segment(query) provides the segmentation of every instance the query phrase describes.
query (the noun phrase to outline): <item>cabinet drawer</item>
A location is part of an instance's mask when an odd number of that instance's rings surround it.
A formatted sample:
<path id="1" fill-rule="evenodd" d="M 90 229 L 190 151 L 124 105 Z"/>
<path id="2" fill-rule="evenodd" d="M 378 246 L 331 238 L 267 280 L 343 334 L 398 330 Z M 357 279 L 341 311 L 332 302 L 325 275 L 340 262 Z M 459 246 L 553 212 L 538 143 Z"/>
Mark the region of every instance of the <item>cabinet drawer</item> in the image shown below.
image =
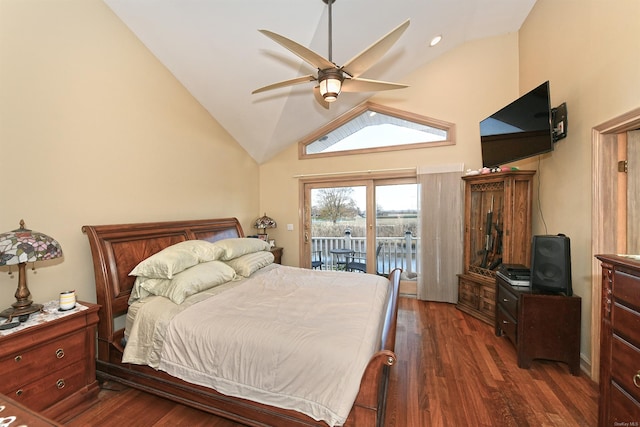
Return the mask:
<path id="1" fill-rule="evenodd" d="M 51 373 L 35 381 L 11 390 L 7 395 L 15 400 L 36 411 L 42 410 L 80 390 L 86 383 L 85 361 L 81 361 Z"/>
<path id="2" fill-rule="evenodd" d="M 480 290 L 480 310 L 486 313 L 491 316 L 493 316 L 495 312 L 495 290 L 489 287 L 485 286 L 481 286 L 479 292 Z"/>
<path id="3" fill-rule="evenodd" d="M 517 309 L 518 297 L 512 293 L 502 286 L 498 286 L 498 304 L 500 304 L 501 308 L 505 310 L 513 319 L 517 318 Z"/>
<path id="4" fill-rule="evenodd" d="M 615 300 L 621 300 L 626 302 L 636 308 L 640 308 L 640 277 L 629 274 L 622 271 L 616 270 L 614 273 L 614 290 Z"/>
<path id="5" fill-rule="evenodd" d="M 497 312 L 497 320 L 499 327 L 502 331 L 511 341 L 514 345 L 517 344 L 517 321 L 512 317 L 500 306 Z"/>
<path id="6" fill-rule="evenodd" d="M 615 333 L 621 336 L 636 346 L 640 346 L 640 313 L 616 303 L 613 307 L 612 316 L 612 325 Z"/>
<path id="7" fill-rule="evenodd" d="M 0 383 L 0 392 L 11 395 L 11 391 L 42 377 L 43 367 L 48 372 L 56 371 L 82 359 L 85 355 L 85 331 L 80 331 L 67 336 L 55 339 L 48 343 L 31 349 L 27 349 L 0 360 L 0 372 L 11 372 Z"/>
<path id="8" fill-rule="evenodd" d="M 612 352 L 611 373 L 612 381 L 617 383 L 633 397 L 636 401 L 640 401 L 640 380 L 636 379 L 638 385 L 634 384 L 634 377 L 640 374 L 640 350 L 614 334 L 612 341 Z"/>
<path id="9" fill-rule="evenodd" d="M 471 282 L 469 282 L 463 279 L 459 280 L 458 298 L 459 302 L 466 304 L 473 307 L 477 307 L 477 303 L 478 299 L 477 294 L 477 285 Z"/>

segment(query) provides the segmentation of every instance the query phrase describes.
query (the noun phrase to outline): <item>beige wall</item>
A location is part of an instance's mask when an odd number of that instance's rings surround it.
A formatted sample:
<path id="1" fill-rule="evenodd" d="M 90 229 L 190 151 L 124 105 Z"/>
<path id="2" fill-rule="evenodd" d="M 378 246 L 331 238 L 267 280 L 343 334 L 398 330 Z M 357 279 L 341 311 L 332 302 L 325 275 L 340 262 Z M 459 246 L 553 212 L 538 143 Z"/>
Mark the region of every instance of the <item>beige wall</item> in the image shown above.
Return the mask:
<path id="1" fill-rule="evenodd" d="M 28 269 L 28 282 L 34 301 L 41 302 L 53 299 L 64 289 L 76 289 L 80 298 L 95 302 L 95 290 L 88 241 L 80 227 L 85 224 L 96 224 L 237 216 L 248 231 L 259 210 L 257 165 L 247 154 L 151 54 L 100 0 L 49 1 L 45 0 L 1 0 L 0 5 L 0 157 L 1 161 L 0 232 L 16 229 L 22 217 L 29 228 L 52 235 L 61 243 L 64 253 L 63 262 L 40 268 L 35 275 Z M 0 308 L 11 305 L 18 282 L 0 268 Z M 222 179 L 232 174 L 234 179 Z"/>
<path id="2" fill-rule="evenodd" d="M 518 38 L 516 33 L 469 43 L 446 54 L 402 80 L 411 86 L 401 91 L 384 93 L 372 98 L 374 102 L 456 124 L 457 145 L 434 148 L 308 160 L 298 160 L 297 146 L 291 147 L 260 167 L 261 209 L 278 221 L 278 228 L 269 232 L 284 249 L 283 263 L 290 265 L 299 265 L 299 217 L 298 180 L 293 176 L 301 174 L 315 174 L 408 167 L 463 162 L 466 168 L 479 169 L 481 165 L 478 122 L 518 95 Z M 286 231 L 286 223 L 294 225 L 294 232 Z"/>
<path id="3" fill-rule="evenodd" d="M 520 90 L 524 92 L 548 79 L 551 87 L 551 102 L 554 107 L 566 101 L 568 110 L 568 137 L 557 142 L 555 150 L 551 154 L 542 156 L 539 167 L 540 189 L 540 204 L 546 225 L 545 229 L 536 205 L 534 212 L 534 234 L 552 234 L 563 233 L 571 238 L 572 273 L 574 293 L 582 297 L 581 351 L 583 357 L 590 359 L 591 307 L 592 302 L 591 287 L 591 209 L 592 161 L 591 132 L 593 127 L 640 106 L 640 38 L 637 33 L 637 26 L 640 21 L 640 3 L 636 0 L 538 0 L 520 32 Z M 538 168 L 537 162 L 529 162 L 533 168 Z"/>

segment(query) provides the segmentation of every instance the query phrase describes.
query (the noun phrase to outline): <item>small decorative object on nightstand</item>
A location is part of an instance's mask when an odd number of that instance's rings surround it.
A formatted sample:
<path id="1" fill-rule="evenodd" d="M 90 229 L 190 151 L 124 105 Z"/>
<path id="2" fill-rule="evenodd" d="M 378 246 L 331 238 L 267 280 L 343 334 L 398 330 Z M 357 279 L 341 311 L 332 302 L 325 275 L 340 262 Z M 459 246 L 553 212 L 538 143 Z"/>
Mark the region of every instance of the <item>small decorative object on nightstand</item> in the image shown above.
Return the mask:
<path id="1" fill-rule="evenodd" d="M 25 222 L 21 220 L 19 229 L 0 234 L 0 266 L 18 264 L 18 286 L 15 295 L 16 300 L 11 307 L 1 312 L 0 316 L 8 318 L 9 323 L 15 317 L 31 314 L 42 310 L 42 304 L 33 304 L 30 296 L 30 292 L 27 286 L 26 273 L 26 263 L 58 258 L 63 256 L 61 247 L 56 240 L 42 233 L 36 232 L 25 228 Z"/>
<path id="2" fill-rule="evenodd" d="M 270 251 L 271 251 L 274 256 L 274 263 L 281 264 L 282 262 L 282 258 L 283 248 L 281 247 L 271 247 Z"/>
<path id="3" fill-rule="evenodd" d="M 0 372 L 7 373 L 0 383 L 0 392 L 28 408 L 56 421 L 65 422 L 92 404 L 97 396 L 99 388 L 96 376 L 95 358 L 96 344 L 96 326 L 98 322 L 98 305 L 79 301 L 74 309 L 59 312 L 59 302 L 55 300 L 45 304 L 42 311 L 31 315 L 28 320 L 15 328 L 0 331 Z"/>
<path id="4" fill-rule="evenodd" d="M 275 220 L 269 217 L 265 214 L 261 217 L 255 221 L 254 228 L 257 228 L 259 233 L 258 236 L 261 240 L 268 241 L 268 237 L 266 229 L 271 228 L 276 228 L 277 224 Z"/>

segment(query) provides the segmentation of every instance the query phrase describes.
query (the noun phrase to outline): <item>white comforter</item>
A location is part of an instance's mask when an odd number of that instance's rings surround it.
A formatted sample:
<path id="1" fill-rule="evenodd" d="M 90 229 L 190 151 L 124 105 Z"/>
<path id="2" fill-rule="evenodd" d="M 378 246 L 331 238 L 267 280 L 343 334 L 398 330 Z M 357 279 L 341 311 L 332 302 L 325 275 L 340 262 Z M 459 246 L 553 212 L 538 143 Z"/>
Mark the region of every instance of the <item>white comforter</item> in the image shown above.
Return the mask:
<path id="1" fill-rule="evenodd" d="M 364 369 L 377 348 L 384 306 L 388 295 L 389 286 L 386 278 L 356 273 L 322 272 L 283 266 L 274 266 L 256 272 L 251 278 L 210 291 L 213 297 L 193 296 L 179 307 L 165 298 L 144 299 L 128 332 L 129 338 L 123 360 L 128 363 L 144 363 L 192 383 L 211 387 L 222 393 L 304 413 L 317 420 L 324 420 L 330 426 L 343 424 L 353 405 Z M 160 319 L 151 323 L 146 322 L 146 312 L 161 312 Z"/>

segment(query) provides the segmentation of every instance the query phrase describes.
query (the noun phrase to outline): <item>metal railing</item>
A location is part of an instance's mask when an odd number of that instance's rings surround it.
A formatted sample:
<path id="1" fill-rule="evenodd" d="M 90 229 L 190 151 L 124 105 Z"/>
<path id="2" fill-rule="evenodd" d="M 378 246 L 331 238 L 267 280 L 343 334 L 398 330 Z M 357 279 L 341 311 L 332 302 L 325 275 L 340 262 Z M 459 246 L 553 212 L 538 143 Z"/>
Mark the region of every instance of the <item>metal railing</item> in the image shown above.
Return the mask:
<path id="1" fill-rule="evenodd" d="M 386 275 L 395 268 L 402 268 L 405 273 L 416 272 L 417 260 L 417 239 L 408 232 L 402 237 L 376 237 L 376 273 Z M 362 237 L 353 237 L 347 232 L 344 237 L 313 237 L 311 242 L 312 260 L 322 260 L 321 270 L 340 270 L 344 269 L 345 256 L 331 252 L 336 249 L 350 249 L 359 258 L 366 258 L 366 239 Z"/>

